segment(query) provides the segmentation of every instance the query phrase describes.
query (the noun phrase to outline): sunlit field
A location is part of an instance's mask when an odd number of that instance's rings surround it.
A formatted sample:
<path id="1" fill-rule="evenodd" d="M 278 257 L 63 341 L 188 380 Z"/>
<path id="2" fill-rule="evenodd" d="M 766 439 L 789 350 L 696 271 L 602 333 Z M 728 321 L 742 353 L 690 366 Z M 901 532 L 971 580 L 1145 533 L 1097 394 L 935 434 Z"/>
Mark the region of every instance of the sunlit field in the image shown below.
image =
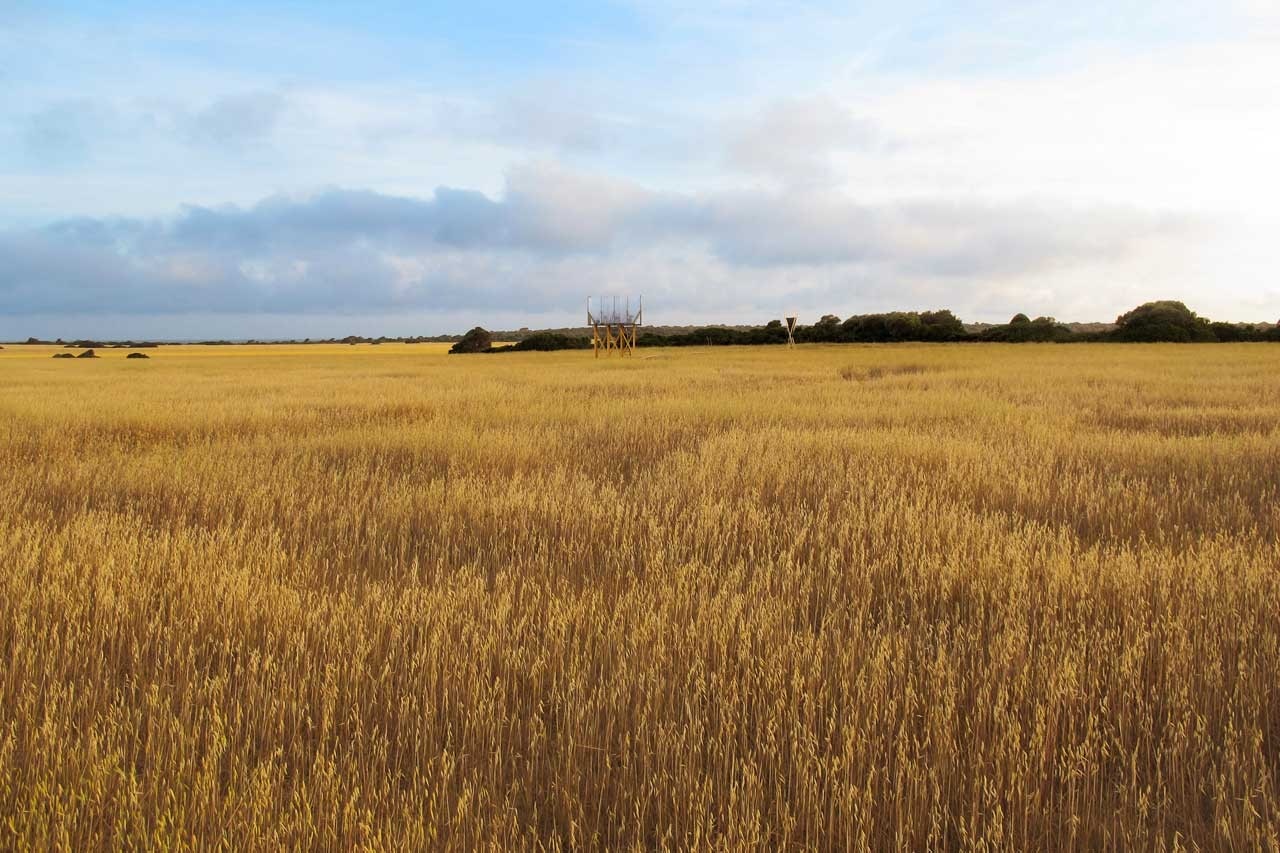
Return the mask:
<path id="1" fill-rule="evenodd" d="M 10 346 L 0 352 L 0 848 L 455 849 L 1275 849 L 1280 840 L 1280 345 L 909 345 L 641 350 L 634 359 L 594 360 L 590 352 L 446 356 L 446 345 L 161 348 L 143 362 L 106 349 L 98 360 L 51 360 L 52 348 Z"/>

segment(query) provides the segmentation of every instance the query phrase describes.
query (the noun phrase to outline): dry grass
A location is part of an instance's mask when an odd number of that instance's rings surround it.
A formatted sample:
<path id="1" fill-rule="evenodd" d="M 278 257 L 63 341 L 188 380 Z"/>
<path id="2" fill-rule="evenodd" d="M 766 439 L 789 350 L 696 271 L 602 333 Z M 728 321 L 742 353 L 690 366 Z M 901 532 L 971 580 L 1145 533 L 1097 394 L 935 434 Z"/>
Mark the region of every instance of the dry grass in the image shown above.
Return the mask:
<path id="1" fill-rule="evenodd" d="M 1276 849 L 1280 812 L 1280 346 L 928 346 L 658 351 L 630 361 L 593 362 L 589 353 L 445 357 L 441 346 L 162 349 L 136 363 L 109 349 L 96 361 L 52 361 L 49 348 L 8 347 L 0 364 L 0 848 L 676 848 Z"/>
<path id="2" fill-rule="evenodd" d="M 840 376 L 847 381 L 875 381 L 886 377 L 915 375 L 926 372 L 929 368 L 923 365 L 916 364 L 866 365 L 847 365 L 840 369 Z"/>

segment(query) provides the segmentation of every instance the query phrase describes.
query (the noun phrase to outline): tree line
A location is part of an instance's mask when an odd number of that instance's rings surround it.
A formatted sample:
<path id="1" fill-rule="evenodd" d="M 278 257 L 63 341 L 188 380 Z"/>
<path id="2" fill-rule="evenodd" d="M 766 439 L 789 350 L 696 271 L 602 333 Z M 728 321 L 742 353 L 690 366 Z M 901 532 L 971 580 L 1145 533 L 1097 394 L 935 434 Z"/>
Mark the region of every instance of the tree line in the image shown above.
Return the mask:
<path id="1" fill-rule="evenodd" d="M 1020 312 L 1008 322 L 972 332 L 949 310 L 854 315 L 843 320 L 834 315 L 824 315 L 814 324 L 796 326 L 793 339 L 800 343 L 979 342 L 1167 342 L 1190 343 L 1236 342 L 1280 342 L 1280 322 L 1273 326 L 1209 321 L 1189 309 L 1181 301 L 1165 300 L 1145 303 L 1119 316 L 1111 329 L 1078 331 L 1050 317 L 1031 318 Z M 786 344 L 787 334 L 781 320 L 774 320 L 763 326 L 744 328 L 712 326 L 675 334 L 641 333 L 636 341 L 639 347 Z M 492 347 L 490 334 L 477 326 L 455 345 L 451 352 L 486 352 L 590 348 L 590 339 L 580 335 L 536 333 L 513 345 Z"/>

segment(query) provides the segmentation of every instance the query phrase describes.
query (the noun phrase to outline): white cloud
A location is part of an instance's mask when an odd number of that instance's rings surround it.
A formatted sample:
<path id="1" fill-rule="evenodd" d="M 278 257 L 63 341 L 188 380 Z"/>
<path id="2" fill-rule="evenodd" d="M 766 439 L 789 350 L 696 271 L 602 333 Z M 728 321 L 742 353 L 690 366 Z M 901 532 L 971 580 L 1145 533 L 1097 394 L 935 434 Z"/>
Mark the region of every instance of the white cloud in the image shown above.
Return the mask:
<path id="1" fill-rule="evenodd" d="M 855 114 L 838 100 L 820 97 L 785 99 L 771 103 L 751 117 L 728 122 L 725 131 L 728 164 L 733 168 L 794 184 L 817 186 L 829 183 L 833 176 L 831 155 L 844 151 L 866 152 L 879 150 L 887 144 L 882 134 L 872 122 Z"/>
<path id="2" fill-rule="evenodd" d="M 617 290 L 647 294 L 657 313 L 747 320 L 771 316 L 782 302 L 808 311 L 847 313 L 875 308 L 952 308 L 971 318 L 974 310 L 1012 313 L 999 301 L 1035 295 L 1041 304 L 1017 308 L 1051 314 L 1076 290 L 1072 277 L 1169 250 L 1199 232 L 1197 223 L 1124 209 L 1005 204 L 964 205 L 943 201 L 861 206 L 838 194 L 771 190 L 675 194 L 653 191 L 627 182 L 532 166 L 513 172 L 507 194 L 495 200 L 471 191 L 440 189 L 430 198 L 393 197 L 365 191 L 328 190 L 314 196 L 274 196 L 248 208 L 188 208 L 170 220 L 74 220 L 41 229 L 0 231 L 0 314 L 13 318 L 111 309 L 143 315 L 176 311 L 230 316 L 249 312 L 378 314 L 394 307 L 482 315 L 494 307 L 546 315 L 571 311 L 586 293 Z"/>

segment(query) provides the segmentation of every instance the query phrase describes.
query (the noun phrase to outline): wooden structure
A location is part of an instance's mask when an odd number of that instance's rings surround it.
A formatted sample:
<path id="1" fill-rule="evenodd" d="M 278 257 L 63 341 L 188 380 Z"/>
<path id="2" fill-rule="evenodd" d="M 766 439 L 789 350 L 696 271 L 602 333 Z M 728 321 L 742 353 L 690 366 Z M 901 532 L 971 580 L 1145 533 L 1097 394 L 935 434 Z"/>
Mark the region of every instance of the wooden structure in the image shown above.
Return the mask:
<path id="1" fill-rule="evenodd" d="M 634 355 L 637 339 L 637 329 L 642 323 L 642 297 L 634 312 L 630 305 L 630 298 L 598 297 L 594 304 L 588 297 L 587 308 L 587 321 L 593 332 L 593 349 L 596 359 L 602 354 L 611 355 L 615 352 L 621 356 Z"/>
<path id="2" fill-rule="evenodd" d="M 795 342 L 793 334 L 797 324 L 797 316 L 789 316 L 784 319 L 788 337 L 788 347 L 795 347 Z"/>

